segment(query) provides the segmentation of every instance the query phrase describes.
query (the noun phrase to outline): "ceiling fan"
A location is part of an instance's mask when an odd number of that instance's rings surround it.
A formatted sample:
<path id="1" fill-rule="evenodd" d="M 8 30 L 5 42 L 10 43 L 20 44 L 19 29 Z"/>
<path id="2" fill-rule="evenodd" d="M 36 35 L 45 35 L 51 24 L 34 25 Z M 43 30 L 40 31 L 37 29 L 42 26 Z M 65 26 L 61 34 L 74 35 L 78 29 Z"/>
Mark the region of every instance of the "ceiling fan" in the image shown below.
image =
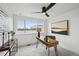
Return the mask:
<path id="1" fill-rule="evenodd" d="M 49 16 L 49 14 L 47 12 L 50 8 L 54 6 L 56 3 L 50 3 L 47 7 L 43 6 L 42 9 L 42 11 L 40 12 L 34 12 L 33 14 L 37 13 L 41 13 L 47 16 L 48 18 Z"/>

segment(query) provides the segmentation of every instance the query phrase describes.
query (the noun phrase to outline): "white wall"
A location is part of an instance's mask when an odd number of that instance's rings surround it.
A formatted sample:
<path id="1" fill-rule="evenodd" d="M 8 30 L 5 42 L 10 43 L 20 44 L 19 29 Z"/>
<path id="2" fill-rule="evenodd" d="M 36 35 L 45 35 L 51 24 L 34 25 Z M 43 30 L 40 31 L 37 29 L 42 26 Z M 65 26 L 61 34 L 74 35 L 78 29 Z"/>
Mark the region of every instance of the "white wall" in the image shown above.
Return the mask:
<path id="1" fill-rule="evenodd" d="M 48 35 L 55 35 L 58 41 L 59 41 L 59 45 L 63 47 L 68 50 L 70 50 L 78 54 L 79 54 L 79 8 L 73 10 L 66 12 L 68 13 L 63 13 L 63 14 L 59 16 L 54 18 L 50 18 L 48 21 L 49 24 L 48 29 Z M 54 34 L 55 33 L 51 34 L 51 23 L 58 21 L 60 21 L 61 20 L 69 20 L 69 35 L 66 35 Z"/>
<path id="2" fill-rule="evenodd" d="M 17 34 L 16 37 L 18 40 L 18 44 L 19 46 L 23 46 L 29 44 L 36 43 L 37 42 L 36 39 L 36 34 Z"/>

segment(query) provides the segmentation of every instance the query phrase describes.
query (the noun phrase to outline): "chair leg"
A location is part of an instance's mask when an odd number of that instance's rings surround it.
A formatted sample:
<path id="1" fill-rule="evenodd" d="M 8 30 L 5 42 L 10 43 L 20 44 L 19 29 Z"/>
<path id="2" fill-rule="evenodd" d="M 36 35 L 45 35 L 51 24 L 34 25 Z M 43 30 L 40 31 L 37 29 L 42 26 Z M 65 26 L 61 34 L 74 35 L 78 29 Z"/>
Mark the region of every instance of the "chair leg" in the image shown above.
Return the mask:
<path id="1" fill-rule="evenodd" d="M 47 51 L 47 46 L 46 49 Z"/>
<path id="2" fill-rule="evenodd" d="M 8 50 L 4 56 L 6 56 L 9 51 Z"/>
<path id="3" fill-rule="evenodd" d="M 55 55 L 58 56 L 58 53 L 57 46 L 54 47 L 55 51 Z"/>
<path id="4" fill-rule="evenodd" d="M 48 51 L 48 56 L 50 56 L 50 49 L 48 48 L 47 47 Z"/>

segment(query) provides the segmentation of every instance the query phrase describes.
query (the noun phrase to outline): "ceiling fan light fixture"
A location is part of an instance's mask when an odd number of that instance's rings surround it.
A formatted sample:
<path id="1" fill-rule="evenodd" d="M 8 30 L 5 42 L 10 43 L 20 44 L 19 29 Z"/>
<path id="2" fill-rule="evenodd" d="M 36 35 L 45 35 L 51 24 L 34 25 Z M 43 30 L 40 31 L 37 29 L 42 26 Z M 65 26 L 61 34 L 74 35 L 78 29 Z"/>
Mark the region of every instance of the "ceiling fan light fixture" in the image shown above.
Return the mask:
<path id="1" fill-rule="evenodd" d="M 45 15 L 45 12 L 42 13 Z"/>

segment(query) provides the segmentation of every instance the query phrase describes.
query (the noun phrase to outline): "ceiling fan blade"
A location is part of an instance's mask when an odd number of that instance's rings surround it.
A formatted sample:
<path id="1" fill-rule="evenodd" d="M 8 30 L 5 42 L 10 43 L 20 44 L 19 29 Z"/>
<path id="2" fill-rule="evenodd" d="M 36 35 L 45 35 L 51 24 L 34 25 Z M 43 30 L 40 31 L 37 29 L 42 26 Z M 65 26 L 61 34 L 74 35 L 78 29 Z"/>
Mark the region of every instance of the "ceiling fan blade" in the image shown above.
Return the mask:
<path id="1" fill-rule="evenodd" d="M 57 3 L 50 3 L 50 4 L 46 9 L 45 11 L 47 11 Z"/>
<path id="2" fill-rule="evenodd" d="M 39 13 L 43 13 L 41 12 L 34 12 L 31 14 Z"/>
<path id="3" fill-rule="evenodd" d="M 48 17 L 50 16 L 46 13 L 44 14 Z"/>

